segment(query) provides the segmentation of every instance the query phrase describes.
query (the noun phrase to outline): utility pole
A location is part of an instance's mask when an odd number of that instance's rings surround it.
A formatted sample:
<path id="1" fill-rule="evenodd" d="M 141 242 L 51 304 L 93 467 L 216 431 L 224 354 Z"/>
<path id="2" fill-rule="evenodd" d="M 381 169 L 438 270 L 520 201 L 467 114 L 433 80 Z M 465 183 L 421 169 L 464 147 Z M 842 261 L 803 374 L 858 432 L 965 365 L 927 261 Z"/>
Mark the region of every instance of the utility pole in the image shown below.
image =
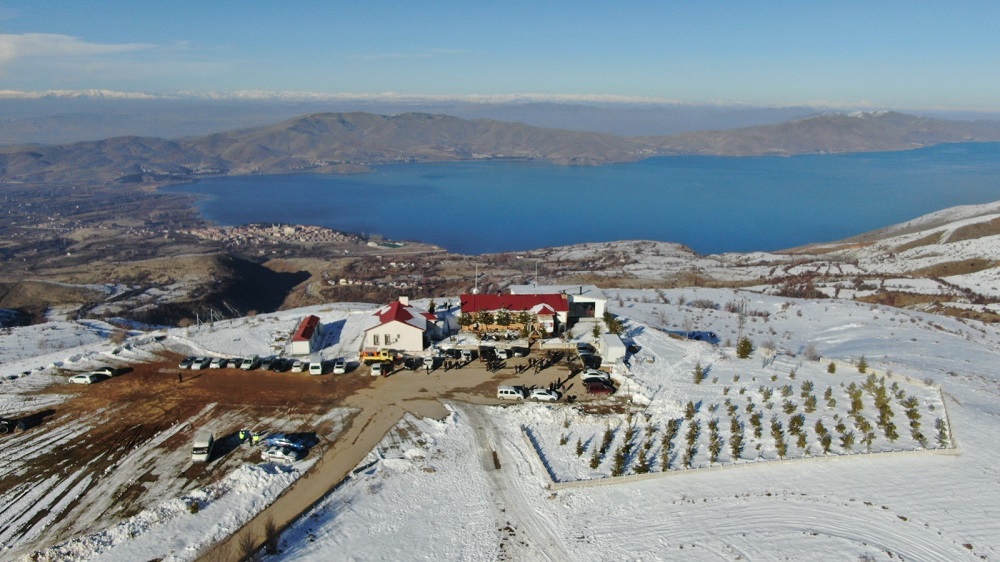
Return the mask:
<path id="1" fill-rule="evenodd" d="M 739 299 L 738 312 L 738 336 L 737 345 L 743 338 L 743 333 L 746 321 L 746 315 L 748 298 L 742 297 Z"/>

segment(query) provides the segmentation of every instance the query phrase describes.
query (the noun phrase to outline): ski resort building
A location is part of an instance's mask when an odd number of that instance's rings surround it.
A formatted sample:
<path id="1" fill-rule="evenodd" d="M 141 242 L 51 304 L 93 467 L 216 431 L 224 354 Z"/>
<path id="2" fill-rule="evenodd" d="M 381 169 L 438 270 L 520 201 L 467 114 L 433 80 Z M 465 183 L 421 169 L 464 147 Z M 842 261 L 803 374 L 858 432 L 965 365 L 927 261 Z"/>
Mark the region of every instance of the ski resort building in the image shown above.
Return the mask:
<path id="1" fill-rule="evenodd" d="M 290 353 L 297 356 L 305 356 L 311 354 L 314 350 L 321 331 L 320 318 L 314 315 L 309 315 L 302 319 L 292 337 Z"/>
<path id="2" fill-rule="evenodd" d="M 442 327 L 435 314 L 410 305 L 407 297 L 400 297 L 397 301 L 382 307 L 375 312 L 379 323 L 365 331 L 364 348 L 385 349 L 389 348 L 399 351 L 414 352 L 423 351 L 432 340 L 441 338 Z"/>
<path id="3" fill-rule="evenodd" d="M 535 329 L 542 328 L 549 334 L 557 333 L 565 328 L 568 322 L 569 302 L 565 294 L 462 294 L 461 299 L 461 313 L 472 318 L 473 322 L 463 328 L 473 331 L 501 329 L 519 329 L 526 324 Z M 513 320 L 507 325 L 494 324 L 484 325 L 476 318 L 482 313 L 489 313 L 494 316 L 501 311 L 509 312 Z M 519 321 L 518 318 L 523 311 L 531 315 L 528 322 Z"/>

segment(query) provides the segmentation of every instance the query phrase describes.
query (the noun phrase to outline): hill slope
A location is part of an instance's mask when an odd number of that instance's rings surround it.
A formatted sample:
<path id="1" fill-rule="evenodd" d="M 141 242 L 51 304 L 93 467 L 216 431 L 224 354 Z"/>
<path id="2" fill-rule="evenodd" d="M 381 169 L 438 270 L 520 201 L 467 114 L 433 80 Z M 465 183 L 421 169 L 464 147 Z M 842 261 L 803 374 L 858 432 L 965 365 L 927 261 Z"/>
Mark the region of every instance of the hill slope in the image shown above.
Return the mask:
<path id="1" fill-rule="evenodd" d="M 314 113 L 269 126 L 219 133 L 188 140 L 170 140 L 132 136 L 55 146 L 8 147 L 0 150 L 0 180 L 26 182 L 131 182 L 185 180 L 201 175 L 275 174 L 306 171 L 329 172 L 364 170 L 375 164 L 404 161 L 420 162 L 483 159 L 531 159 L 563 164 L 594 164 L 632 161 L 653 156 L 688 154 L 721 155 L 758 155 L 905 150 L 949 142 L 1000 141 L 1000 123 L 944 121 L 889 112 L 876 114 L 820 115 L 778 124 L 725 131 L 686 133 L 669 137 L 638 138 L 544 128 L 484 119 L 467 120 L 449 116 L 415 113 L 387 116 L 364 113 Z"/>

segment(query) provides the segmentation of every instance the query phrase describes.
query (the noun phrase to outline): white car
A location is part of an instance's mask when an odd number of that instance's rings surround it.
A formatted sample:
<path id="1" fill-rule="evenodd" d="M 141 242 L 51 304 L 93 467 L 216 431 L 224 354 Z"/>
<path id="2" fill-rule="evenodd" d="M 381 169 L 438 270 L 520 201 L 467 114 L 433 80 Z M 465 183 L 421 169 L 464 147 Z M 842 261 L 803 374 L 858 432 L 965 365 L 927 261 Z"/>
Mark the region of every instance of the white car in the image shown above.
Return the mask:
<path id="1" fill-rule="evenodd" d="M 255 355 L 254 356 L 248 357 L 243 360 L 240 365 L 240 369 L 245 370 L 252 370 L 257 368 L 260 364 L 259 357 Z"/>
<path id="2" fill-rule="evenodd" d="M 97 373 L 91 372 L 86 372 L 75 375 L 69 378 L 69 382 L 77 384 L 91 384 L 98 381 L 102 380 L 105 376 Z"/>
<path id="3" fill-rule="evenodd" d="M 217 369 L 225 367 L 225 362 L 226 364 L 227 359 L 219 357 L 216 357 L 211 360 L 209 367 L 213 369 Z"/>
<path id="4" fill-rule="evenodd" d="M 333 366 L 333 371 L 332 369 L 333 374 L 345 374 L 347 365 L 345 358 L 337 358 Z"/>
<path id="5" fill-rule="evenodd" d="M 611 382 L 611 376 L 609 373 L 595 369 L 589 369 L 582 372 L 580 376 L 583 382 L 593 381 L 604 382 Z"/>
<path id="6" fill-rule="evenodd" d="M 201 370 L 209 367 L 211 362 L 211 358 L 207 357 L 197 357 L 192 363 L 190 368 L 193 370 Z"/>
<path id="7" fill-rule="evenodd" d="M 296 373 L 301 373 L 305 371 L 307 367 L 307 362 L 300 360 L 296 359 L 292 364 L 290 371 Z"/>
<path id="8" fill-rule="evenodd" d="M 536 388 L 531 391 L 529 398 L 538 401 L 557 402 L 561 397 L 561 393 L 557 391 L 544 388 Z"/>
<path id="9" fill-rule="evenodd" d="M 309 370 L 310 375 L 322 375 L 324 371 L 323 368 L 323 363 L 320 359 L 320 361 L 313 361 L 309 363 L 308 372 Z"/>
<path id="10" fill-rule="evenodd" d="M 388 368 L 384 363 L 380 362 L 374 362 L 370 368 L 371 372 L 371 376 L 380 376 L 388 372 Z"/>
<path id="11" fill-rule="evenodd" d="M 265 449 L 261 454 L 263 460 L 271 462 L 288 463 L 296 461 L 302 457 L 302 453 L 299 451 L 290 447 L 284 446 L 274 447 Z"/>

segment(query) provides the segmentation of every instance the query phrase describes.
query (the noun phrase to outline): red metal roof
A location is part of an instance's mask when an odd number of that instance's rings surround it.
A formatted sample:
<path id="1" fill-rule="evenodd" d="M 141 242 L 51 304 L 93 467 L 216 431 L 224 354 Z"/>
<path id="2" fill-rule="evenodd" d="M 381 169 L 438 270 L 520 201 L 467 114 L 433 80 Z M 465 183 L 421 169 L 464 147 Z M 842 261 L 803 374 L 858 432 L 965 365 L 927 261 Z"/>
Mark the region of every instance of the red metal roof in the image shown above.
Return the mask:
<path id="1" fill-rule="evenodd" d="M 314 315 L 309 315 L 302 320 L 292 338 L 293 341 L 310 341 L 319 325 L 320 319 Z"/>
<path id="2" fill-rule="evenodd" d="M 427 320 L 433 322 L 437 320 L 435 315 L 412 306 L 404 304 L 397 300 L 389 305 L 382 307 L 374 314 L 379 317 L 379 326 L 394 321 L 402 322 L 425 330 Z M 422 318 L 422 320 L 418 319 L 418 316 Z"/>
<path id="3" fill-rule="evenodd" d="M 568 299 L 564 294 L 555 293 L 551 294 L 503 294 L 499 295 L 491 294 L 461 294 L 461 309 L 463 313 L 474 313 L 482 311 L 491 311 L 503 309 L 514 311 L 527 311 L 540 304 L 548 305 L 556 312 L 569 312 Z"/>

